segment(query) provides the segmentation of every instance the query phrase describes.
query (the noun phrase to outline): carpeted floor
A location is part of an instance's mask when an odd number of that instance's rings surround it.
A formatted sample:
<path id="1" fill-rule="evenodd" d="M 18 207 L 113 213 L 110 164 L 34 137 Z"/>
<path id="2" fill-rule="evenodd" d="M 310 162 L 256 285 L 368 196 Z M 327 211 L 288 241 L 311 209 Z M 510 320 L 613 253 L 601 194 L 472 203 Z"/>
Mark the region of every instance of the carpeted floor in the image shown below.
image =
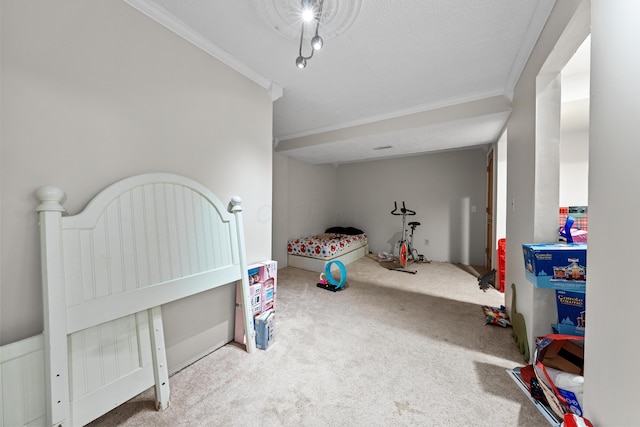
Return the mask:
<path id="1" fill-rule="evenodd" d="M 479 291 L 475 274 L 454 264 L 433 262 L 414 264 L 415 275 L 385 269 L 372 259 L 365 257 L 347 266 L 347 289 L 335 293 L 317 288 L 318 273 L 292 268 L 278 270 L 278 282 L 275 343 L 269 350 L 248 354 L 235 344 L 228 344 L 171 377 L 171 406 L 165 411 L 155 412 L 152 389 L 147 391 L 95 421 L 92 426 L 247 426 L 544 426 L 548 424 L 504 371 L 524 363 L 511 337 L 511 330 L 486 324 L 481 305 L 503 305 L 503 295 L 492 289 Z"/>

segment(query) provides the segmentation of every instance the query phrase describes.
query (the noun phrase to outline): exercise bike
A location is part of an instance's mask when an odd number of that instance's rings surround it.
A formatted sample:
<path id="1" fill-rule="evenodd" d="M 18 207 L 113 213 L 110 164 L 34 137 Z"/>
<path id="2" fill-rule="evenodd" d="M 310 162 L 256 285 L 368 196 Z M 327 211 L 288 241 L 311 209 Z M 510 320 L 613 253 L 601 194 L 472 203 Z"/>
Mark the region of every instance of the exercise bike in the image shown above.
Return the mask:
<path id="1" fill-rule="evenodd" d="M 398 208 L 397 202 L 394 201 L 394 208 L 391 212 L 391 215 L 402 216 L 402 238 L 397 242 L 398 252 L 398 257 L 401 267 L 395 268 L 393 269 L 396 270 L 416 274 L 417 270 L 411 270 L 407 269 L 408 265 L 413 262 L 430 262 L 413 247 L 413 236 L 416 228 L 421 225 L 420 222 L 412 221 L 407 224 L 406 217 L 416 215 L 416 212 L 407 208 L 406 208 L 404 200 L 402 203 L 402 207 Z M 411 231 L 408 238 L 407 237 L 408 230 L 407 225 L 411 228 Z"/>

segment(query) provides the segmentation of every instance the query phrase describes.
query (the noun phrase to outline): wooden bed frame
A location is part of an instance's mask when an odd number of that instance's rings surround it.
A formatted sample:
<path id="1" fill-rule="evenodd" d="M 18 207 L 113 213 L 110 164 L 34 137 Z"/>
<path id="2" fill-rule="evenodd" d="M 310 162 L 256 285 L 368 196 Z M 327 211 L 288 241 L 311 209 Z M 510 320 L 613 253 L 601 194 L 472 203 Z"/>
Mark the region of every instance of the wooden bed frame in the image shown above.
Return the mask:
<path id="1" fill-rule="evenodd" d="M 170 393 L 163 331 L 161 305 L 241 279 L 244 322 L 248 352 L 255 351 L 255 333 L 251 312 L 240 198 L 233 198 L 226 209 L 214 194 L 197 182 L 177 175 L 158 173 L 134 176 L 115 183 L 102 191 L 77 215 L 63 216 L 64 191 L 52 186 L 42 187 L 35 192 L 41 204 L 37 208 L 40 218 L 44 316 L 45 396 L 47 425 L 72 426 L 86 424 L 155 384 L 157 410 L 169 406 Z"/>

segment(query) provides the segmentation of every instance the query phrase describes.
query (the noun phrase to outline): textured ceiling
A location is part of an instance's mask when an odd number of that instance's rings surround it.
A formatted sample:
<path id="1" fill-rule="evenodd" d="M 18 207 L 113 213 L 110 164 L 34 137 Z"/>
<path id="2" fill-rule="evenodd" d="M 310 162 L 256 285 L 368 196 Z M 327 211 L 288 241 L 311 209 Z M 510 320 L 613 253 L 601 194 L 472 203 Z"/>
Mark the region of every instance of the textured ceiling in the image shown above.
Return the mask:
<path id="1" fill-rule="evenodd" d="M 220 59 L 269 90 L 274 100 L 273 133 L 276 151 L 310 163 L 340 163 L 484 145 L 497 140 L 508 118 L 513 88 L 556 0 L 361 0 L 325 0 L 326 15 L 320 26 L 320 36 L 326 27 L 325 47 L 315 54 L 303 71 L 294 66 L 298 51 L 299 23 L 287 24 L 292 10 L 299 6 L 300 0 L 215 1 L 211 0 L 125 0 L 131 4 Z M 374 149 L 391 145 L 388 149 Z"/>

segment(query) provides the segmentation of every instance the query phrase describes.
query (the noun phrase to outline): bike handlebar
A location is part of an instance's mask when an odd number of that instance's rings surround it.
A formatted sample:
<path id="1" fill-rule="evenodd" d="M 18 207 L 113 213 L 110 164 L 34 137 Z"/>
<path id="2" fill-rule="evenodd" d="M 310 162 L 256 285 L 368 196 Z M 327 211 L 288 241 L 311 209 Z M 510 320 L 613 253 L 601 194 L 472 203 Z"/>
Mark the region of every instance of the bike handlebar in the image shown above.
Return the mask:
<path id="1" fill-rule="evenodd" d="M 396 212 L 398 211 L 397 201 L 394 201 L 394 208 L 391 212 L 392 215 L 416 215 L 416 212 L 405 207 L 405 203 L 403 200 L 402 204 L 402 208 L 400 208 L 400 212 Z"/>

